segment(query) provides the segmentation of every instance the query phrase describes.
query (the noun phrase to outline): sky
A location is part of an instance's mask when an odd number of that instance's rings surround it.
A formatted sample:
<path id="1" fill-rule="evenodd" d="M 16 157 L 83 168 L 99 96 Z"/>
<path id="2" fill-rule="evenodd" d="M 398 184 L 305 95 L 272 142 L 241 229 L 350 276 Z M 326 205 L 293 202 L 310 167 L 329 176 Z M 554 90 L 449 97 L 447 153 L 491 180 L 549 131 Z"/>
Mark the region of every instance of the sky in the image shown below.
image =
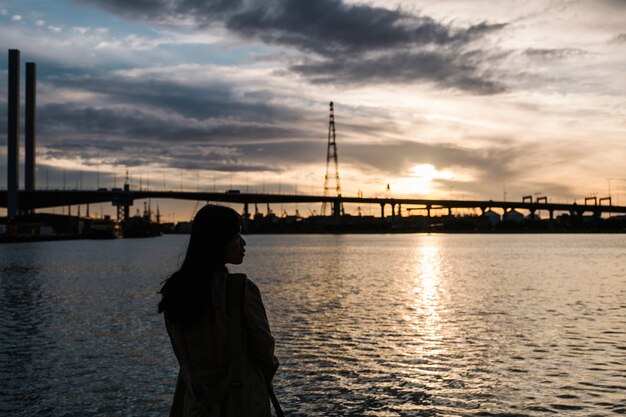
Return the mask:
<path id="1" fill-rule="evenodd" d="M 38 71 L 37 150 L 37 187 L 42 188 L 87 188 L 120 186 L 127 170 L 133 188 L 212 190 L 323 194 L 328 135 L 329 101 L 334 102 L 340 183 L 343 196 L 478 199 L 521 200 L 523 195 L 546 196 L 550 202 L 582 202 L 583 197 L 612 195 L 615 204 L 626 204 L 626 81 L 626 0 L 487 1 L 479 0 L 403 1 L 291 0 L 0 0 L 0 127 L 6 133 L 7 49 L 20 49 L 22 62 L 36 62 Z M 0 189 L 6 185 L 6 134 L 0 135 Z M 187 205 L 174 215 L 181 203 L 163 202 L 171 217 L 189 217 Z"/>

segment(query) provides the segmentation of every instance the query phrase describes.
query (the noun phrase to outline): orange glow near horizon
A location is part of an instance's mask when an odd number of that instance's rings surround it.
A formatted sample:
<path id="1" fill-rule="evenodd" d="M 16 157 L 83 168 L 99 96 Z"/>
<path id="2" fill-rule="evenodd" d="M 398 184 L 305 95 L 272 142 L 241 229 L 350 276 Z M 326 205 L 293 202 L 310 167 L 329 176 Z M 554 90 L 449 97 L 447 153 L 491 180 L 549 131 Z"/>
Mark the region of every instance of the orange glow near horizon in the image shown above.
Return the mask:
<path id="1" fill-rule="evenodd" d="M 436 191 L 433 181 L 440 180 L 454 180 L 455 176 L 454 173 L 448 170 L 439 170 L 431 164 L 419 164 L 411 167 L 409 176 L 400 178 L 392 182 L 392 191 L 401 194 L 413 195 L 417 194 L 422 195 Z"/>

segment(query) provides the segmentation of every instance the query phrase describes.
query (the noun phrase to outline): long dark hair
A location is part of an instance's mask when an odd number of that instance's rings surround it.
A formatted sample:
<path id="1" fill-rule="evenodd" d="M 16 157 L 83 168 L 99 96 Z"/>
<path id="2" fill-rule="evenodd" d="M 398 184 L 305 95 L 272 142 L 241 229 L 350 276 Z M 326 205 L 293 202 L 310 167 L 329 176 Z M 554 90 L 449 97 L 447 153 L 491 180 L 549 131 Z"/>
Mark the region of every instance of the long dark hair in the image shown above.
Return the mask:
<path id="1" fill-rule="evenodd" d="M 238 235 L 241 229 L 241 217 L 236 211 L 228 207 L 213 205 L 206 205 L 197 212 L 194 218 L 189 242 L 185 258 L 179 270 L 172 274 L 164 283 L 160 291 L 162 298 L 158 305 L 158 313 L 165 312 L 172 320 L 182 323 L 188 323 L 198 318 L 210 308 L 210 282 L 216 271 L 227 271 L 223 260 L 226 244 Z"/>

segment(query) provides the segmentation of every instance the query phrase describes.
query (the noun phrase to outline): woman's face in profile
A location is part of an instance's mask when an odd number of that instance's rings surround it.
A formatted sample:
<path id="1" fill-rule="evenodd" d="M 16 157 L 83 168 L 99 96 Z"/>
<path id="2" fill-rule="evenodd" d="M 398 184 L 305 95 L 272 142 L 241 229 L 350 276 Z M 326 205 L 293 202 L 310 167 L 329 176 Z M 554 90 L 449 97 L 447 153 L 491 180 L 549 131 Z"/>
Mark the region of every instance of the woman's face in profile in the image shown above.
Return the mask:
<path id="1" fill-rule="evenodd" d="M 235 237 L 228 242 L 225 248 L 224 255 L 224 263 L 233 264 L 237 265 L 242 263 L 245 255 L 244 246 L 245 248 L 246 243 L 242 236 L 238 233 Z"/>

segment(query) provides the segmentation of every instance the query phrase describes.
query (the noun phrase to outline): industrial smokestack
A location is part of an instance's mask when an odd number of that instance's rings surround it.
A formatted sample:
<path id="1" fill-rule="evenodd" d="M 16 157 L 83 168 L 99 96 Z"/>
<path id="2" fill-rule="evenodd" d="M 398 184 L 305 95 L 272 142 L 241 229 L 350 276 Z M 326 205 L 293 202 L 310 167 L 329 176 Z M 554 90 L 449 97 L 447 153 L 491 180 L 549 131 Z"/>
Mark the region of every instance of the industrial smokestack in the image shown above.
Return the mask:
<path id="1" fill-rule="evenodd" d="M 8 76 L 8 109 L 7 132 L 8 156 L 7 189 L 7 198 L 8 216 L 13 217 L 18 215 L 19 205 L 19 196 L 18 192 L 19 182 L 19 129 L 20 73 L 20 54 L 19 50 L 9 49 Z"/>
<path id="2" fill-rule="evenodd" d="M 34 191 L 36 179 L 35 168 L 36 129 L 36 64 L 31 62 L 26 64 L 25 106 L 25 190 Z"/>

